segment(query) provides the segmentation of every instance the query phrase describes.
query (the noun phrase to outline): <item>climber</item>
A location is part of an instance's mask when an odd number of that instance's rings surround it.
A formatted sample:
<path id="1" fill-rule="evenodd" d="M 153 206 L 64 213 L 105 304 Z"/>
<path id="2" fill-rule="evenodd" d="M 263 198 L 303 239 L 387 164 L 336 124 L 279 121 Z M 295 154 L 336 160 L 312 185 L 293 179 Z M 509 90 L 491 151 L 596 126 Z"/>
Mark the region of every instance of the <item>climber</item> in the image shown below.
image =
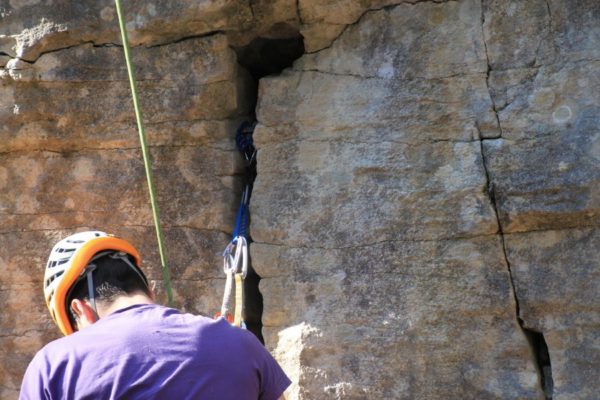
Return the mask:
<path id="1" fill-rule="evenodd" d="M 275 360 L 251 333 L 232 326 L 222 318 L 215 320 L 183 313 L 154 303 L 154 294 L 140 268 L 140 256 L 134 247 L 126 241 L 99 231 L 88 231 L 72 235 L 58 242 L 51 251 L 44 278 L 44 295 L 52 318 L 65 336 L 48 344 L 34 356 L 26 372 L 21 386 L 20 399 L 254 399 L 274 400 L 280 398 L 291 382 Z"/>

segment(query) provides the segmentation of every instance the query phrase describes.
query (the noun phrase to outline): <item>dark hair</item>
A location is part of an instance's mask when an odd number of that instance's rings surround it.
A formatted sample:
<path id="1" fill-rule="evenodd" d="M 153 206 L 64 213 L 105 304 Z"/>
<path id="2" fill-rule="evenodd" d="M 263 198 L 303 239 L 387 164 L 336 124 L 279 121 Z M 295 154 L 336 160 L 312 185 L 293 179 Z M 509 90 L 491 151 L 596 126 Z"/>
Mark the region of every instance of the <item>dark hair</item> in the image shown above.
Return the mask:
<path id="1" fill-rule="evenodd" d="M 119 258 L 114 258 L 109 255 L 105 255 L 93 261 L 96 267 L 92 274 L 94 285 L 94 294 L 96 302 L 112 303 L 117 297 L 132 294 L 136 292 L 141 292 L 151 297 L 150 290 L 145 281 L 123 260 Z M 66 299 L 70 321 L 73 327 L 76 327 L 76 317 L 70 306 L 73 299 L 89 300 L 88 286 L 87 279 L 84 274 L 75 284 Z M 127 256 L 131 263 L 135 265 L 133 257 Z M 138 270 L 143 277 L 143 273 L 138 269 Z"/>

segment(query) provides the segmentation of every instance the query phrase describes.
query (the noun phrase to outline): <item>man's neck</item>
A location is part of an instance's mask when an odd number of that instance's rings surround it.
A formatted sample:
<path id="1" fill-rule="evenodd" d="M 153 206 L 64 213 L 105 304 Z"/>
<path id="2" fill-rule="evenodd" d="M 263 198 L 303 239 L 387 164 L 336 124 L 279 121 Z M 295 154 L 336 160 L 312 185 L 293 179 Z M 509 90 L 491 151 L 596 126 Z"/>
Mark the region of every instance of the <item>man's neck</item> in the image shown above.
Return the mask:
<path id="1" fill-rule="evenodd" d="M 122 296 L 117 297 L 114 301 L 107 306 L 103 306 L 102 304 L 97 304 L 98 314 L 100 318 L 104 317 L 118 310 L 135 305 L 142 304 L 154 304 L 154 300 L 146 294 L 139 292 L 133 294 Z"/>

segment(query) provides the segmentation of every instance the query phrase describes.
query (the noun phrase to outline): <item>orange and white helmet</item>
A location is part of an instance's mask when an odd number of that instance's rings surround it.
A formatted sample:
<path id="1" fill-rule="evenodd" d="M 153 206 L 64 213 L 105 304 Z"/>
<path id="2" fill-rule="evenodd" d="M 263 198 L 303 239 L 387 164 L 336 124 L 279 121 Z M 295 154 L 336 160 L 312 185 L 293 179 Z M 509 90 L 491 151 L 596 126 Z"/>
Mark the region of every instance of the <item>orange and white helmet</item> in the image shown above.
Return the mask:
<path id="1" fill-rule="evenodd" d="M 100 253 L 108 254 L 117 252 L 132 256 L 135 261 L 135 268 L 128 260 L 127 262 L 139 275 L 147 283 L 146 279 L 139 269 L 141 262 L 140 256 L 136 249 L 127 241 L 99 231 L 88 231 L 74 234 L 60 241 L 53 247 L 46 267 L 44 279 L 44 292 L 46 303 L 53 319 L 63 334 L 68 335 L 75 331 L 69 318 L 69 304 L 67 304 L 67 298 L 70 291 L 74 286 L 86 273 L 86 268 L 95 257 Z"/>

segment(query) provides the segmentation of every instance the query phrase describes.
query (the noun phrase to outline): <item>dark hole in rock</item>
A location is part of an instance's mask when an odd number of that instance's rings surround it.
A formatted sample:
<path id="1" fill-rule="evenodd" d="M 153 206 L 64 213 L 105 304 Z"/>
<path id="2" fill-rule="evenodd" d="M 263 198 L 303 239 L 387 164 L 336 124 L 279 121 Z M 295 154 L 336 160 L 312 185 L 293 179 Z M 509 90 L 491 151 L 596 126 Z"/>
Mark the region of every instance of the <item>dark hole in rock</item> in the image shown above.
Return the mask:
<path id="1" fill-rule="evenodd" d="M 551 363 L 547 344 L 542 333 L 531 330 L 532 329 L 523 328 L 534 354 L 541 380 L 541 385 L 545 395 L 546 400 L 551 400 L 553 395 L 553 383 Z"/>
<path id="2" fill-rule="evenodd" d="M 292 66 L 293 62 L 301 56 L 304 52 L 304 47 L 303 38 L 299 33 L 297 37 L 278 39 L 256 38 L 246 46 L 240 47 L 235 49 L 238 59 L 239 64 L 248 70 L 254 79 L 257 80 L 268 75 L 278 74 L 284 69 Z"/>

